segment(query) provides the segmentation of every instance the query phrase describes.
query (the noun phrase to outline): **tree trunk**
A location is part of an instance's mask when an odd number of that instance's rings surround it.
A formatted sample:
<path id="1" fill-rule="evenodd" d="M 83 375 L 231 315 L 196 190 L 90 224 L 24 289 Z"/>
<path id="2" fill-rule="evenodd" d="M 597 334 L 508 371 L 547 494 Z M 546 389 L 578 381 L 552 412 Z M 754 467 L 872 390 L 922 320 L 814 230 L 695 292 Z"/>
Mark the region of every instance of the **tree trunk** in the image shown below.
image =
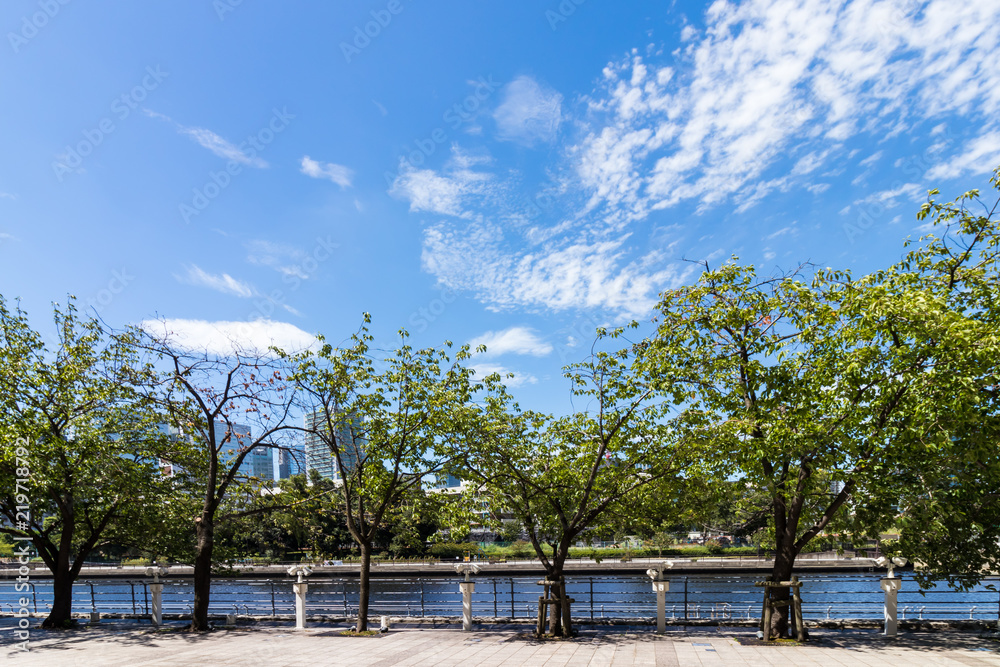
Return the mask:
<path id="1" fill-rule="evenodd" d="M 771 581 L 777 582 L 789 580 L 792 574 L 796 555 L 793 544 L 779 538 L 771 577 Z M 771 617 L 771 626 L 770 633 L 772 637 L 786 638 L 789 634 L 789 624 L 790 606 L 786 605 L 777 608 Z M 790 588 L 770 588 L 772 601 L 791 603 Z"/>
<path id="2" fill-rule="evenodd" d="M 200 520 L 196 522 L 197 545 L 194 566 L 194 597 L 192 622 L 190 628 L 194 631 L 206 631 L 210 629 L 208 617 L 211 587 L 214 543 L 214 523 L 203 515 Z"/>
<path id="3" fill-rule="evenodd" d="M 370 590 L 370 579 L 371 545 L 362 543 L 360 546 L 361 550 L 361 563 L 359 583 L 359 592 L 358 619 L 356 627 L 356 632 L 360 633 L 368 630 L 368 613 Z"/>
<path id="4" fill-rule="evenodd" d="M 571 611 L 566 592 L 564 569 L 565 562 L 569 551 L 569 538 L 562 540 L 558 552 L 554 554 L 552 577 L 556 583 L 553 587 L 553 598 L 557 598 L 559 602 L 554 607 L 553 611 L 552 632 L 554 636 L 563 636 L 568 637 L 572 635 L 571 619 L 570 615 Z"/>
<path id="5" fill-rule="evenodd" d="M 53 603 L 49 614 L 42 624 L 42 628 L 51 629 L 59 629 L 67 627 L 72 618 L 72 587 L 75 578 L 72 573 L 69 561 L 69 553 L 65 551 L 60 551 L 53 576 Z"/>

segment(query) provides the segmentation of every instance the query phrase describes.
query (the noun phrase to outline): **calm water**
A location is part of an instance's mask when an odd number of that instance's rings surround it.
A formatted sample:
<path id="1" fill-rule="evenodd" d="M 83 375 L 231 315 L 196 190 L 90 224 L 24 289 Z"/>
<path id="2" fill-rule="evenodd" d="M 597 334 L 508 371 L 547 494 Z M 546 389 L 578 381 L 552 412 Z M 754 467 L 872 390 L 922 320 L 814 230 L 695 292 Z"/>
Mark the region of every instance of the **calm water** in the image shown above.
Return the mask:
<path id="1" fill-rule="evenodd" d="M 689 617 L 756 618 L 764 592 L 752 584 L 762 578 L 758 575 L 668 576 L 670 587 L 666 602 L 667 617 L 683 617 L 686 599 Z M 883 598 L 877 574 L 826 574 L 811 576 L 804 574 L 802 591 L 804 615 L 808 618 L 881 618 Z M 635 575 L 567 577 L 569 594 L 574 600 L 574 617 L 654 617 L 655 599 L 648 577 Z M 461 599 L 457 578 L 373 579 L 370 613 L 403 616 L 461 615 Z M 905 575 L 899 598 L 900 615 L 906 618 L 996 620 L 1000 614 L 1000 594 L 986 586 L 996 584 L 995 579 L 968 592 L 955 592 L 941 584 L 921 594 L 916 583 Z M 295 613 L 290 579 L 219 581 L 213 585 L 211 612 L 262 615 Z M 473 602 L 475 616 L 535 616 L 541 587 L 536 584 L 538 577 L 478 577 Z M 95 580 L 74 586 L 74 612 L 89 612 L 94 604 L 100 612 L 148 613 L 148 591 L 143 581 Z M 342 616 L 356 613 L 358 582 L 321 576 L 310 579 L 308 605 L 310 613 Z M 27 596 L 40 613 L 46 611 L 51 600 L 51 586 L 39 579 L 30 593 L 15 593 L 13 581 L 0 581 L 0 611 L 10 613 L 20 597 Z M 164 613 L 189 613 L 192 596 L 191 580 L 168 580 L 164 587 Z"/>

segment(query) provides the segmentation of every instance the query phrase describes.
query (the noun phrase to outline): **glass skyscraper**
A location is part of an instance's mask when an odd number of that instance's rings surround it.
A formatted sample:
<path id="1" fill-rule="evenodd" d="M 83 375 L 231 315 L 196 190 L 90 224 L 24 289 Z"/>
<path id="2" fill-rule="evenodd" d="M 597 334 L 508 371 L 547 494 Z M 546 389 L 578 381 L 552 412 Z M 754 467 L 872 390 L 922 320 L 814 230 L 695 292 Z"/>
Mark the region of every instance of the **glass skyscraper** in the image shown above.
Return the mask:
<path id="1" fill-rule="evenodd" d="M 338 482 L 342 481 L 339 469 L 328 442 L 329 438 L 319 434 L 328 431 L 329 427 L 326 423 L 326 415 L 322 409 L 304 415 L 305 441 L 305 455 L 306 473 L 308 477 L 314 469 L 321 477 Z M 356 464 L 359 452 L 364 450 L 364 440 L 358 435 L 360 422 L 345 417 L 337 423 L 334 441 L 339 449 L 346 470 L 350 471 Z"/>

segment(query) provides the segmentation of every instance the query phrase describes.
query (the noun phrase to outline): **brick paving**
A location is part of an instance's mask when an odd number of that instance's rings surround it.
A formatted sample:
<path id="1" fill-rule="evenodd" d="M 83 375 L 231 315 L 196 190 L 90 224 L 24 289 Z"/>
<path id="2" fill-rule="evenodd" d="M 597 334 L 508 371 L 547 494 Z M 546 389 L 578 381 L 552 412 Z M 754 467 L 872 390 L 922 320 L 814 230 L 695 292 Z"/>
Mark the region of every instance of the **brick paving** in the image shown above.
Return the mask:
<path id="1" fill-rule="evenodd" d="M 813 631 L 814 642 L 799 646 L 741 645 L 735 638 L 753 638 L 745 629 L 724 628 L 670 629 L 664 637 L 653 634 L 649 628 L 582 628 L 579 636 L 569 640 L 535 640 L 521 627 L 486 627 L 470 633 L 451 627 L 397 627 L 385 635 L 370 637 L 345 637 L 338 634 L 343 627 L 314 627 L 300 632 L 287 627 L 259 627 L 194 634 L 174 630 L 159 632 L 123 625 L 68 632 L 33 631 L 28 653 L 14 649 L 9 628 L 0 632 L 0 664 L 28 667 L 172 667 L 181 666 L 284 667 L 343 666 L 348 667 L 458 665 L 588 666 L 593 665 L 691 666 L 712 665 L 793 665 L 797 667 L 879 666 L 904 667 L 923 665 L 965 666 L 1000 665 L 1000 641 L 962 632 L 908 633 L 889 641 L 873 631 Z"/>

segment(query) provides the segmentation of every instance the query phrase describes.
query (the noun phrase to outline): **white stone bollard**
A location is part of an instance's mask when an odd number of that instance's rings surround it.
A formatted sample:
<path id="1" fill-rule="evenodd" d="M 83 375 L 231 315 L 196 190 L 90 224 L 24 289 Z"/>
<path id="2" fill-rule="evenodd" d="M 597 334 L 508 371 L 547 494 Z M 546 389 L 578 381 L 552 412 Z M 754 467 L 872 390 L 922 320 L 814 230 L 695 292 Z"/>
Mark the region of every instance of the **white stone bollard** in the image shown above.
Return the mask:
<path id="1" fill-rule="evenodd" d="M 162 625 L 162 602 L 163 584 L 159 582 L 159 577 L 167 574 L 167 569 L 155 563 L 150 567 L 145 570 L 146 575 L 153 578 L 153 582 L 149 585 L 149 589 L 151 596 L 151 621 L 154 626 L 158 627 Z"/>
<path id="2" fill-rule="evenodd" d="M 657 634 L 665 634 L 665 595 L 669 590 L 669 581 L 652 581 L 653 592 L 655 592 L 657 597 Z"/>
<path id="3" fill-rule="evenodd" d="M 882 556 L 874 560 L 875 565 L 887 568 L 887 576 L 880 579 L 880 587 L 885 592 L 884 613 L 885 626 L 883 635 L 887 637 L 896 637 L 898 628 L 897 615 L 897 593 L 901 590 L 902 580 L 894 577 L 894 567 L 904 567 L 908 562 L 906 558 L 898 557 L 889 558 Z"/>
<path id="4" fill-rule="evenodd" d="M 472 631 L 472 595 L 475 589 L 474 584 L 471 579 L 471 574 L 478 574 L 481 568 L 476 563 L 460 563 L 455 565 L 456 571 L 461 574 L 465 574 L 465 580 L 460 583 L 460 588 L 463 598 L 463 631 Z"/>
<path id="5" fill-rule="evenodd" d="M 880 580 L 881 588 L 885 592 L 884 613 L 885 626 L 883 635 L 887 637 L 896 637 L 898 628 L 897 615 L 897 596 L 898 592 L 901 588 L 902 580 L 894 577 L 885 577 Z"/>
<path id="6" fill-rule="evenodd" d="M 306 596 L 308 588 L 305 578 L 312 573 L 312 569 L 307 566 L 296 565 L 291 567 L 287 570 L 288 576 L 297 576 L 297 581 L 293 583 L 293 589 L 296 599 L 295 603 L 296 615 L 296 629 L 305 629 L 306 625 Z"/>
<path id="7" fill-rule="evenodd" d="M 293 583 L 293 589 L 295 596 L 296 624 L 296 629 L 306 629 L 306 596 L 308 589 L 308 584 L 304 582 L 300 583 Z"/>
<path id="8" fill-rule="evenodd" d="M 657 599 L 657 634 L 665 634 L 665 595 L 669 590 L 669 582 L 663 579 L 663 571 L 673 566 L 673 562 L 662 562 L 654 568 L 647 570 L 647 575 L 652 579 L 652 590 L 656 593 Z"/>
<path id="9" fill-rule="evenodd" d="M 163 584 L 159 583 L 154 583 L 149 585 L 151 597 L 151 610 L 152 624 L 155 626 L 162 626 L 162 598 Z"/>
<path id="10" fill-rule="evenodd" d="M 468 582 L 460 582 L 460 590 L 462 594 L 462 607 L 463 611 L 462 622 L 463 631 L 472 631 L 472 598 L 475 588 L 474 582 Z"/>

